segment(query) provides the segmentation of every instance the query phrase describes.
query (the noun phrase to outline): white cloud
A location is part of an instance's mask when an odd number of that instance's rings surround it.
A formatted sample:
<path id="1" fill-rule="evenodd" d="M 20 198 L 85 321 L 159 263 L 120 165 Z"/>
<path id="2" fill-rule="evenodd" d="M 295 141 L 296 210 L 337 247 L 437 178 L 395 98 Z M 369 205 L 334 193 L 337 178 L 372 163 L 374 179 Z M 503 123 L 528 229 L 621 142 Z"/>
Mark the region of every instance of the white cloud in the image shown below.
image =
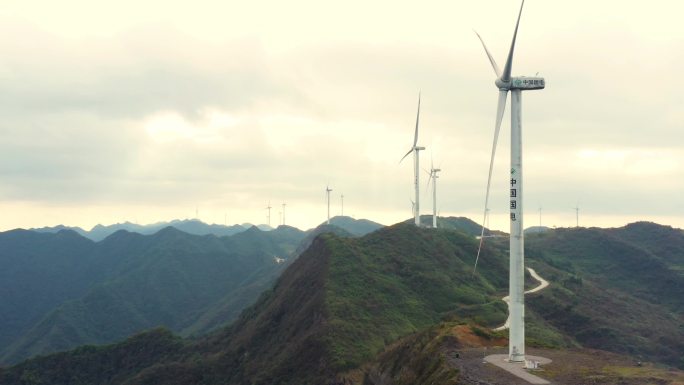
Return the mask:
<path id="1" fill-rule="evenodd" d="M 64 223 L 89 225 L 136 216 L 151 221 L 193 214 L 195 206 L 219 219 L 228 211 L 234 222 L 263 221 L 265 202 L 289 202 L 291 223 L 307 228 L 322 221 L 325 183 L 346 196 L 350 213 L 389 223 L 409 216 L 412 166 L 398 161 L 411 144 L 418 90 L 422 90 L 421 143 L 430 148 L 422 154 L 422 165 L 429 165 L 431 155 L 444 171 L 440 180 L 440 212 L 480 218 L 491 141 L 496 92 L 490 67 L 471 28 L 478 28 L 501 65 L 508 46 L 517 3 L 492 0 L 477 2 L 430 1 L 426 4 L 352 1 L 338 6 L 305 0 L 286 3 L 197 1 L 191 7 L 174 3 L 122 1 L 107 7 L 76 0 L 53 5 L 9 2 L 0 21 L 0 102 L 4 106 L 0 132 L 0 200 L 3 213 L 0 228 Z M 624 218 L 666 218 L 670 224 L 684 226 L 684 206 L 675 204 L 682 189 L 684 116 L 680 108 L 679 65 L 684 59 L 684 29 L 678 19 L 682 6 L 675 1 L 655 0 L 649 7 L 611 0 L 599 3 L 584 0 L 565 4 L 535 1 L 526 3 L 513 73 L 532 75 L 538 71 L 547 78 L 547 90 L 526 94 L 523 101 L 526 190 L 526 208 L 539 206 L 561 226 L 575 223 L 570 209 L 580 199 L 586 223 L 613 225 Z M 505 229 L 509 123 L 506 117 L 495 168 L 492 201 Z"/>

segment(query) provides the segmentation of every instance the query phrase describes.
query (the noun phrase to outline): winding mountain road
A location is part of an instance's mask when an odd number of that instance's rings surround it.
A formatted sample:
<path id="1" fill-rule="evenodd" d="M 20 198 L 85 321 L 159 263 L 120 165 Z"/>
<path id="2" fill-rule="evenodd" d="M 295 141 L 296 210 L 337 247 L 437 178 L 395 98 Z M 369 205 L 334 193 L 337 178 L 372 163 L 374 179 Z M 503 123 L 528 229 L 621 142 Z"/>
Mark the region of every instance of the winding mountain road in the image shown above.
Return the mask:
<path id="1" fill-rule="evenodd" d="M 528 294 L 533 293 L 540 291 L 549 286 L 549 282 L 544 279 L 536 273 L 534 269 L 528 267 L 527 269 L 530 273 L 532 277 L 540 283 L 537 287 L 524 292 L 524 294 Z M 504 325 L 497 328 L 493 329 L 495 331 L 499 331 L 508 329 L 510 324 L 510 310 L 509 315 Z M 509 296 L 506 296 L 501 299 L 509 306 Z"/>

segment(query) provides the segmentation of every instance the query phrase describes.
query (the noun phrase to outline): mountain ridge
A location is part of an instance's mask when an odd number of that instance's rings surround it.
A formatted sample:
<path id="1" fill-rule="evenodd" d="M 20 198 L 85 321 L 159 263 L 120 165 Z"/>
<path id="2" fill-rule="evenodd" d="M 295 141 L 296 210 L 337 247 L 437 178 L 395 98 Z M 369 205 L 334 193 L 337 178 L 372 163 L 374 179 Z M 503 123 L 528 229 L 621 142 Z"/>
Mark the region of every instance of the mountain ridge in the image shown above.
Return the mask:
<path id="1" fill-rule="evenodd" d="M 263 232 L 257 229 L 227 237 L 203 236 L 188 234 L 172 227 L 167 227 L 152 235 L 143 235 L 122 230 L 99 242 L 93 242 L 70 230 L 61 230 L 57 233 L 41 233 L 19 232 L 23 237 L 52 240 L 51 244 L 37 252 L 44 260 L 59 263 L 59 258 L 49 258 L 64 248 L 65 254 L 72 254 L 67 245 L 80 244 L 87 248 L 64 261 L 71 275 L 65 275 L 43 263 L 33 263 L 15 252 L 17 248 L 0 241 L 4 253 L 0 253 L 0 262 L 5 273 L 3 284 L 10 290 L 21 287 L 22 282 L 33 282 L 34 287 L 45 287 L 46 292 L 37 292 L 41 297 L 51 293 L 55 298 L 19 322 L 12 324 L 2 322 L 2 330 L 6 332 L 0 356 L 4 362 L 15 362 L 32 354 L 63 350 L 82 343 L 108 343 L 157 325 L 165 325 L 178 332 L 191 328 L 197 333 L 208 331 L 202 325 L 191 325 L 224 297 L 245 286 L 256 292 L 241 290 L 244 301 L 223 304 L 229 308 L 220 313 L 234 318 L 237 312 L 229 310 L 236 305 L 238 311 L 258 295 L 284 267 L 273 260 L 275 254 L 288 258 L 304 236 L 303 232 L 294 230 Z M 48 269 L 52 278 L 39 282 L 31 281 L 37 272 Z M 30 289 L 20 302 L 32 303 L 41 299 L 32 297 Z M 22 314 L 22 307 L 7 309 L 7 314 Z M 216 326 L 231 319 L 214 318 L 211 325 Z M 58 287 L 78 285 L 74 290 L 65 291 Z M 19 302 L 6 295 L 4 303 Z M 16 274 L 13 265 L 23 270 L 25 274 Z M 71 277 L 63 282 L 62 277 Z"/>
<path id="2" fill-rule="evenodd" d="M 403 376 L 411 373 L 453 384 L 471 383 L 456 358 L 443 355 L 458 352 L 460 344 L 440 346 L 441 341 L 468 336 L 431 334 L 445 325 L 458 332 L 466 324 L 474 334 L 497 341 L 506 338 L 486 330 L 502 323 L 506 316 L 506 307 L 500 299 L 507 289 L 507 239 L 488 238 L 476 277 L 471 270 L 478 243 L 474 235 L 451 229 L 420 229 L 408 224 L 397 224 L 354 239 L 327 233 L 318 234 L 304 253 L 288 267 L 272 288 L 263 293 L 255 304 L 245 309 L 234 324 L 195 340 L 186 340 L 146 367 L 133 370 L 115 367 L 109 370 L 121 379 L 110 383 L 144 384 L 233 383 L 272 384 L 359 384 L 414 383 Z M 629 237 L 631 229 L 578 229 L 553 230 L 528 236 L 526 244 L 527 263 L 552 283 L 547 289 L 526 297 L 528 346 L 556 349 L 585 346 L 599 348 L 672 365 L 683 365 L 684 335 L 680 329 L 682 296 L 674 298 L 674 303 L 649 303 L 653 293 L 663 288 L 636 277 L 651 265 L 659 272 L 669 269 L 668 277 L 681 286 L 682 276 L 674 269 L 684 258 L 681 254 L 662 255 L 652 251 L 657 243 L 636 247 L 641 241 Z M 53 378 L 51 373 L 63 363 L 84 366 L 82 373 L 94 373 L 93 364 L 120 347 L 121 343 L 75 359 L 75 351 L 30 360 L 20 365 L 0 370 L 0 380 L 12 384 L 28 372 L 41 378 Z M 641 270 L 624 269 L 605 278 L 601 273 L 618 267 L 619 262 L 633 263 Z M 392 371 L 407 353 L 415 356 L 408 363 L 412 371 Z M 379 373 L 366 366 L 383 355 Z M 643 290 L 631 292 L 628 282 L 638 283 Z M 656 227 L 658 234 L 670 236 L 666 228 Z M 587 383 L 578 371 L 579 382 L 560 382 L 574 384 Z M 673 285 L 668 293 L 678 293 L 678 285 Z M 613 373 L 610 382 L 625 375 Z M 655 321 L 659 330 L 647 327 Z"/>
<path id="3" fill-rule="evenodd" d="M 167 227 L 173 227 L 190 234 L 199 235 L 205 235 L 212 234 L 218 236 L 229 236 L 244 231 L 253 225 L 249 224 L 249 226 L 235 224 L 230 226 L 215 224 L 207 224 L 196 219 L 188 219 L 186 220 L 174 220 L 166 222 L 159 222 L 146 225 L 141 225 L 129 222 L 119 223 L 108 225 L 97 224 L 89 230 L 85 230 L 79 227 L 72 227 L 60 224 L 56 226 L 29 229 L 38 232 L 45 232 L 49 233 L 56 232 L 63 230 L 71 230 L 87 238 L 97 242 L 102 240 L 114 233 L 122 230 L 147 235 L 154 234 Z M 264 225 L 260 225 L 264 231 L 271 229 Z"/>
<path id="4" fill-rule="evenodd" d="M 264 232 L 255 225 L 229 236 L 189 234 L 173 226 L 162 227 L 154 234 L 145 235 L 121 229 L 96 242 L 88 239 L 71 229 L 63 228 L 54 233 L 13 230 L 0 237 L 0 246 L 6 253 L 0 252 L 0 267 L 5 266 L 5 286 L 11 292 L 22 285 L 13 275 L 10 261 L 26 265 L 23 280 L 37 287 L 46 286 L 45 293 L 55 297 L 25 317 L 12 322 L 0 316 L 0 352 L 0 362 L 14 362 L 38 353 L 47 353 L 66 349 L 84 343 L 109 343 L 154 326 L 163 325 L 183 336 L 202 335 L 238 317 L 241 310 L 255 301 L 263 290 L 267 289 L 296 256 L 305 250 L 316 235 L 322 232 L 335 232 L 343 236 L 355 235 L 336 226 L 320 226 L 305 232 L 290 226 L 283 225 Z M 69 281 L 62 283 L 53 281 L 61 276 L 57 274 L 45 284 L 31 279 L 44 266 L 48 273 L 55 269 L 44 263 L 30 264 L 27 259 L 17 261 L 13 244 L 9 241 L 14 235 L 19 239 L 14 244 L 29 251 L 49 241 L 49 245 L 37 251 L 45 261 L 58 264 L 62 254 L 74 254 L 62 268 L 70 268 Z M 373 222 L 342 217 L 343 225 L 358 235 L 379 227 Z M 22 306 L 6 309 L 5 316 L 22 312 Z M 22 301 L 26 303 L 46 300 L 32 297 L 29 293 Z M 66 292 L 58 287 L 77 284 L 76 289 Z M 5 297 L 9 303 L 18 302 L 10 295 Z M 80 247 L 72 251 L 73 244 Z M 56 252 L 57 258 L 50 258 Z"/>

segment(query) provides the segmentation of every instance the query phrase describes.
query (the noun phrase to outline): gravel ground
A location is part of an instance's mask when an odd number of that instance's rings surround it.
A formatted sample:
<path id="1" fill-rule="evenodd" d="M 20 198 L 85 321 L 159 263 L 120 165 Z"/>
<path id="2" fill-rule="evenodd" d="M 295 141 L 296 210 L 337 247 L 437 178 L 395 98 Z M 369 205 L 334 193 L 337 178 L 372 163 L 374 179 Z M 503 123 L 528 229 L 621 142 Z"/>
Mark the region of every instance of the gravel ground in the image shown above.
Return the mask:
<path id="1" fill-rule="evenodd" d="M 627 357 L 601 351 L 587 350 L 566 350 L 528 349 L 527 354 L 550 358 L 554 361 L 533 374 L 546 379 L 557 385 L 684 385 L 684 372 L 646 364 L 640 366 L 634 361 Z M 447 352 L 448 364 L 459 369 L 462 376 L 461 380 L 464 385 L 529 385 L 529 383 L 508 373 L 492 364 L 484 363 L 483 356 L 494 354 L 507 354 L 507 348 L 469 348 Z"/>

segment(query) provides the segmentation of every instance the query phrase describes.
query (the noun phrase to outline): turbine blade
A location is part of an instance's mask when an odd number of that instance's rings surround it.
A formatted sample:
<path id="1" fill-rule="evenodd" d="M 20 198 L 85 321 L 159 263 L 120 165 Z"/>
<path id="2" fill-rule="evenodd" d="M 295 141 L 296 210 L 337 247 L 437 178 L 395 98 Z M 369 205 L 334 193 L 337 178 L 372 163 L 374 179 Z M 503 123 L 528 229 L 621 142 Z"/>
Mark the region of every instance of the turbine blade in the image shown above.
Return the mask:
<path id="1" fill-rule="evenodd" d="M 511 80 L 512 63 L 517 35 L 520 20 L 524 4 L 524 0 L 522 0 L 518 18 L 515 29 L 514 35 L 512 41 L 511 46 L 501 79 L 502 81 L 507 82 Z"/>
<path id="2" fill-rule="evenodd" d="M 418 107 L 417 111 L 417 115 L 415 131 L 413 147 L 416 147 L 418 138 L 419 120 L 420 110 L 421 94 L 419 91 Z"/>
<path id="3" fill-rule="evenodd" d="M 486 192 L 484 214 L 482 225 L 481 236 L 473 272 L 474 275 L 476 270 L 484 239 L 484 234 L 488 205 L 489 194 L 490 190 L 492 173 L 499 133 L 504 114 L 508 91 L 506 90 L 500 90 L 499 96 L 494 136 L 492 147 L 488 177 Z"/>
<path id="4" fill-rule="evenodd" d="M 497 77 L 498 78 L 502 77 L 501 76 L 501 72 L 495 60 L 488 49 L 484 41 L 477 31 L 474 31 L 478 37 L 482 44 L 485 50 L 490 62 Z"/>
<path id="5" fill-rule="evenodd" d="M 399 162 L 400 163 L 410 154 L 415 150 L 412 147 L 401 159 Z"/>

